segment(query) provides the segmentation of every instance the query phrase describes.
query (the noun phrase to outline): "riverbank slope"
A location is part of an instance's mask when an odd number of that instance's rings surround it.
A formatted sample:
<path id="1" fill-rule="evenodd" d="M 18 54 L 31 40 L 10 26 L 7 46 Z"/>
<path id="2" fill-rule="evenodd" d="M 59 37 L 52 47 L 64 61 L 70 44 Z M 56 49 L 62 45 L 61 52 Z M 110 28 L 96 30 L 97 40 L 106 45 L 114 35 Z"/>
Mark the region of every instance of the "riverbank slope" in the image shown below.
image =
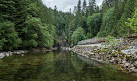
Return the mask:
<path id="1" fill-rule="evenodd" d="M 127 70 L 129 72 L 137 72 L 137 40 L 136 38 L 131 40 L 127 39 L 120 38 L 122 39 L 114 39 L 113 42 L 109 43 L 103 42 L 97 43 L 97 42 L 90 44 L 89 43 L 84 45 L 85 44 L 79 45 L 77 45 L 72 48 L 72 51 L 78 54 L 94 60 L 96 60 L 103 63 L 108 63 L 115 64 L 119 69 L 123 70 Z"/>

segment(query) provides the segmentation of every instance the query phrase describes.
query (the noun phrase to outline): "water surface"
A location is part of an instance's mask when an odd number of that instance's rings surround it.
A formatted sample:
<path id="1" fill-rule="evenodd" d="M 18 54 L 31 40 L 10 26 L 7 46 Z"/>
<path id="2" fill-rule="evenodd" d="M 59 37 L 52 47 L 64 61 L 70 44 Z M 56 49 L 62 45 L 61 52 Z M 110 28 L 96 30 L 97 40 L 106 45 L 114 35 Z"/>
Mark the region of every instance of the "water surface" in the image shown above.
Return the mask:
<path id="1" fill-rule="evenodd" d="M 70 52 L 49 52 L 47 53 L 40 53 L 36 54 L 30 53 L 23 55 L 13 55 L 8 57 L 0 58 L 0 81 L 137 81 L 137 77 L 134 76 L 130 74 L 121 72 L 116 70 L 113 66 L 108 65 L 104 65 L 92 60 L 90 60 L 84 57 L 74 54 Z"/>

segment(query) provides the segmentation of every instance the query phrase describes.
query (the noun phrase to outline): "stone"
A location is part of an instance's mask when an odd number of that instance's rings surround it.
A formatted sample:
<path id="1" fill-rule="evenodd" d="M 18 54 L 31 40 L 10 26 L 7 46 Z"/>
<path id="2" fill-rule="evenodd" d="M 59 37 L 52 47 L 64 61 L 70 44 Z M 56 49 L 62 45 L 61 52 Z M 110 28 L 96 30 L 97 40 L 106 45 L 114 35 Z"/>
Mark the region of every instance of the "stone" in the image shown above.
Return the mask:
<path id="1" fill-rule="evenodd" d="M 133 71 L 137 73 L 137 69 L 133 69 Z"/>
<path id="2" fill-rule="evenodd" d="M 6 56 L 2 53 L 0 53 L 0 58 L 4 58 L 2 57 Z"/>
<path id="3" fill-rule="evenodd" d="M 124 66 L 128 68 L 130 65 L 130 63 L 125 63 Z"/>
<path id="4" fill-rule="evenodd" d="M 137 61 L 136 61 L 132 64 L 135 66 L 137 66 Z"/>
<path id="5" fill-rule="evenodd" d="M 135 67 L 131 67 L 130 70 L 133 71 L 135 70 Z"/>
<path id="6" fill-rule="evenodd" d="M 127 62 L 125 61 L 121 62 L 124 64 Z"/>

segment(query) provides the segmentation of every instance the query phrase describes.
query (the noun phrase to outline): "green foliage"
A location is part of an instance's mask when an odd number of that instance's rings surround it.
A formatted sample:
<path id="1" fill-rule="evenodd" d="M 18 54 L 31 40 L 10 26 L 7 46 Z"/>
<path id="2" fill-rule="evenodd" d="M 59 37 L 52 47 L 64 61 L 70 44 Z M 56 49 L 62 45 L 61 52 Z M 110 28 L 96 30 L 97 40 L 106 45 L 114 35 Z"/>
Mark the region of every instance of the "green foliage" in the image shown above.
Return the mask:
<path id="1" fill-rule="evenodd" d="M 25 23 L 25 28 L 24 26 L 23 31 L 25 35 L 25 37 L 23 39 L 23 47 L 27 48 L 42 47 L 47 47 L 51 48 L 54 44 L 55 27 L 53 25 L 49 24 L 50 25 L 44 24 L 42 24 L 41 20 L 39 18 L 29 17 L 28 18 Z"/>
<path id="2" fill-rule="evenodd" d="M 109 35 L 108 35 L 105 40 L 107 42 L 105 43 L 110 43 L 114 41 L 115 39 L 115 37 L 113 37 Z"/>
<path id="3" fill-rule="evenodd" d="M 60 46 L 62 42 L 66 44 L 68 42 L 70 46 L 71 41 L 74 45 L 79 41 L 85 39 L 86 37 L 89 38 L 97 36 L 105 37 L 109 35 L 114 36 L 122 36 L 133 31 L 137 33 L 137 25 L 136 27 L 137 17 L 136 18 L 137 9 L 134 16 L 135 7 L 137 7 L 137 1 L 135 0 L 104 0 L 101 9 L 97 6 L 96 5 L 95 0 L 91 0 L 89 1 L 89 5 L 87 6 L 86 0 L 84 0 L 83 5 L 82 7 L 81 4 L 81 0 L 79 0 L 77 6 L 76 5 L 74 9 L 74 13 L 73 15 L 70 8 L 70 11 L 65 13 L 66 12 L 58 11 L 56 5 L 54 10 L 48 8 L 43 4 L 41 0 L 1 0 L 0 3 L 0 50 L 7 50 L 21 49 L 40 48 L 50 48 L 53 46 Z M 126 24 L 125 26 L 125 22 L 127 22 Z"/>
<path id="4" fill-rule="evenodd" d="M 101 27 L 100 32 L 99 31 L 98 36 L 103 37 L 104 37 L 110 34 L 110 31 L 113 29 L 110 27 L 110 23 L 109 23 L 111 19 L 111 16 L 114 10 L 114 8 L 111 8 L 107 10 L 107 11 L 103 16 Z M 111 24 L 113 24 L 112 22 Z"/>
<path id="5" fill-rule="evenodd" d="M 129 34 L 128 35 L 132 32 L 131 31 L 130 27 L 128 27 L 125 25 L 125 21 L 126 23 L 128 18 L 132 18 L 135 10 L 136 5 L 135 7 L 136 0 L 127 0 L 126 5 L 125 3 L 124 11 L 120 19 L 117 24 L 117 29 L 119 30 L 118 33 L 121 37 L 122 36 Z"/>
<path id="6" fill-rule="evenodd" d="M 100 13 L 97 13 L 93 14 L 93 15 L 88 17 L 87 19 L 88 33 L 92 34 L 89 36 L 88 35 L 88 39 L 89 37 L 93 37 L 96 36 L 100 29 L 101 23 L 101 17 Z"/>
<path id="7" fill-rule="evenodd" d="M 0 50 L 12 50 L 18 48 L 21 42 L 21 38 L 20 40 L 16 31 L 15 32 L 14 24 L 9 21 L 1 23 L 0 24 L 0 31 L 1 29 L 0 34 Z"/>
<path id="8" fill-rule="evenodd" d="M 75 24 L 75 20 L 72 20 L 69 25 L 69 32 L 70 34 L 68 35 L 72 35 L 72 33 L 76 30 L 77 26 Z"/>
<path id="9" fill-rule="evenodd" d="M 44 24 L 42 28 L 42 33 L 40 34 L 42 34 L 40 38 L 41 40 L 39 42 L 39 47 L 44 47 L 51 48 L 54 44 L 55 28 L 56 27 L 50 24 Z"/>
<path id="10" fill-rule="evenodd" d="M 51 48 L 54 44 L 55 27 L 51 24 L 53 24 L 53 11 L 52 9 L 48 9 L 45 5 L 44 6 L 41 0 L 7 0 L 3 0 L 1 1 L 0 2 L 0 23 L 0 50 L 5 50 L 5 51 L 17 49 L 27 49 L 40 47 L 44 48 L 43 47 Z M 47 23 L 50 25 L 45 25 L 45 23 Z M 62 20 L 61 18 L 60 20 Z"/>
<path id="11" fill-rule="evenodd" d="M 112 49 L 117 49 L 118 47 L 117 48 L 119 40 L 118 42 L 118 39 L 117 41 L 115 37 L 108 35 L 105 40 L 106 41 L 106 45 L 111 46 L 107 49 L 110 51 L 114 50 Z"/>
<path id="12" fill-rule="evenodd" d="M 134 18 L 129 18 L 128 21 L 130 22 L 127 22 L 125 23 L 127 27 L 128 26 L 137 33 L 137 8 L 135 12 L 135 13 L 133 17 Z"/>
<path id="13" fill-rule="evenodd" d="M 84 34 L 84 31 L 82 27 L 80 27 L 75 31 L 74 31 L 71 37 L 71 39 L 73 43 L 73 45 L 76 45 L 78 41 L 84 40 L 86 38 Z"/>
<path id="14" fill-rule="evenodd" d="M 26 21 L 25 22 L 25 26 L 22 30 L 22 31 L 24 35 L 22 38 L 23 41 L 22 46 L 25 48 L 37 47 L 38 43 L 37 41 L 38 37 L 38 35 L 41 31 L 41 23 L 40 19 L 32 17 L 28 17 Z"/>

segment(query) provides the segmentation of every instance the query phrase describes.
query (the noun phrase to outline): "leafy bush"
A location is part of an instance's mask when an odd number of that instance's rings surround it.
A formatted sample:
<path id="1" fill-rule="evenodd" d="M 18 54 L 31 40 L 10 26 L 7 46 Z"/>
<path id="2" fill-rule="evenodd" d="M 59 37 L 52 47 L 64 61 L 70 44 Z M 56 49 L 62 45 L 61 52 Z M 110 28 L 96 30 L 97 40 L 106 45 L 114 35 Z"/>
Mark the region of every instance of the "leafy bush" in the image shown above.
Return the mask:
<path id="1" fill-rule="evenodd" d="M 137 8 L 135 12 L 135 13 L 133 17 L 134 18 L 128 18 L 128 21 L 130 22 L 127 22 L 125 23 L 127 27 L 128 26 L 137 33 Z"/>
<path id="2" fill-rule="evenodd" d="M 106 44 L 111 46 L 112 47 L 108 49 L 117 49 L 118 43 L 118 41 L 114 38 L 116 37 L 113 37 L 109 35 L 110 36 L 107 36 L 105 40 L 106 40 Z"/>
<path id="3" fill-rule="evenodd" d="M 75 31 L 74 31 L 71 37 L 71 42 L 72 40 L 73 45 L 76 45 L 78 41 L 84 40 L 86 38 L 84 34 L 84 31 L 82 27 L 80 27 Z"/>

